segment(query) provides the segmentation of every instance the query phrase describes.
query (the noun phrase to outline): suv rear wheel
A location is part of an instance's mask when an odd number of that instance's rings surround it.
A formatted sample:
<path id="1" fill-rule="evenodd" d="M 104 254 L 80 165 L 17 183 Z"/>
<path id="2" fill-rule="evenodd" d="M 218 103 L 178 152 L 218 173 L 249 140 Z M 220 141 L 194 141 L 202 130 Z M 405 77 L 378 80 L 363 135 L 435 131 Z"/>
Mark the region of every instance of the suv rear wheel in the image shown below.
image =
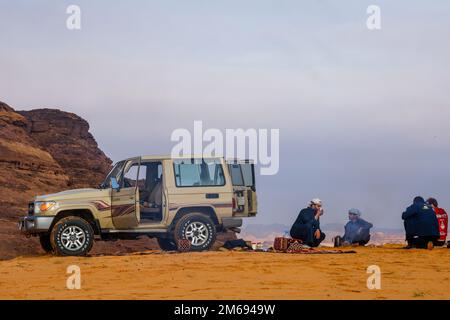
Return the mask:
<path id="1" fill-rule="evenodd" d="M 94 238 L 94 233 L 90 224 L 85 220 L 79 217 L 73 216 L 69 216 L 58 221 L 53 228 L 50 236 L 50 240 L 53 248 L 58 255 L 71 256 L 82 256 L 87 254 L 92 249 Z"/>
<path id="2" fill-rule="evenodd" d="M 215 242 L 216 238 L 216 229 L 213 221 L 207 216 L 203 214 L 199 213 L 191 213 L 182 217 L 177 221 L 175 226 L 174 235 L 175 243 L 178 243 L 178 240 L 182 239 L 186 239 L 190 241 L 191 245 L 191 251 L 198 251 L 209 250 Z"/>
<path id="3" fill-rule="evenodd" d="M 54 251 L 53 250 L 50 240 L 50 234 L 46 233 L 44 234 L 40 234 L 39 237 L 41 247 L 46 253 L 50 253 Z"/>

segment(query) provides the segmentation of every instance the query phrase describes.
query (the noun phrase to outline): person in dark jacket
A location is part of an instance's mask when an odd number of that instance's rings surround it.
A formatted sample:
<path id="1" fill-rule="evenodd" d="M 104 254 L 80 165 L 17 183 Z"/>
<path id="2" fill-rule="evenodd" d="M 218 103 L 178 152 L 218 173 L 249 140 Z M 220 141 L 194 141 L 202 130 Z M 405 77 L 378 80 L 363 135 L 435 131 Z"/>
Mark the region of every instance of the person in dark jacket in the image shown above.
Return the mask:
<path id="1" fill-rule="evenodd" d="M 320 229 L 320 216 L 323 215 L 323 211 L 322 204 L 321 200 L 316 198 L 311 201 L 309 207 L 301 210 L 290 231 L 291 238 L 302 240 L 304 244 L 305 244 L 311 247 L 316 247 L 325 239 L 325 235 Z"/>
<path id="2" fill-rule="evenodd" d="M 434 198 L 429 198 L 427 201 L 428 204 L 431 205 L 436 214 L 437 220 L 438 218 L 439 232 L 440 236 L 437 243 L 438 246 L 442 246 L 445 244 L 447 236 L 448 228 L 448 215 L 444 209 L 439 207 L 438 201 Z"/>
<path id="3" fill-rule="evenodd" d="M 348 245 L 359 245 L 363 246 L 367 244 L 370 239 L 370 230 L 374 225 L 370 223 L 361 218 L 361 212 L 357 209 L 353 208 L 348 211 L 349 221 L 345 226 L 345 234 L 341 237 L 339 236 L 334 239 L 335 248 L 336 247 Z"/>
<path id="4" fill-rule="evenodd" d="M 439 229 L 437 217 L 432 207 L 428 204 L 427 204 L 423 198 L 418 196 L 414 200 L 412 205 L 408 207 L 402 215 L 402 219 L 404 220 L 404 224 L 406 236 L 406 240 L 408 244 L 407 248 L 425 248 L 432 249 L 439 238 Z"/>

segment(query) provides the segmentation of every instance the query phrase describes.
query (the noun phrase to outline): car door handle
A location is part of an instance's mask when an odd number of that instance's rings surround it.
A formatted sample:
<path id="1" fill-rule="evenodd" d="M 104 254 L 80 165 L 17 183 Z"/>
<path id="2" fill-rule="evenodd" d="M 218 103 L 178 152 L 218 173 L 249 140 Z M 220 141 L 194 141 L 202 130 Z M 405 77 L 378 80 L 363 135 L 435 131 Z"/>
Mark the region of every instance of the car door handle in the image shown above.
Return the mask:
<path id="1" fill-rule="evenodd" d="M 219 194 L 217 193 L 209 193 L 205 194 L 205 197 L 208 199 L 215 199 L 219 198 Z"/>

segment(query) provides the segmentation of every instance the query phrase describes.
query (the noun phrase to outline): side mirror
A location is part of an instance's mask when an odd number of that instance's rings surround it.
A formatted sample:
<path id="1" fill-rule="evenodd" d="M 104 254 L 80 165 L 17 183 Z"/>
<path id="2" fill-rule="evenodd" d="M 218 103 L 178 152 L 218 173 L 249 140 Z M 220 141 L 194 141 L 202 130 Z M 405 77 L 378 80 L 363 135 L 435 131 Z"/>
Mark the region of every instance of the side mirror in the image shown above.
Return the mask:
<path id="1" fill-rule="evenodd" d="M 110 182 L 110 186 L 111 188 L 117 190 L 115 191 L 120 191 L 120 186 L 115 177 L 111 177 Z"/>

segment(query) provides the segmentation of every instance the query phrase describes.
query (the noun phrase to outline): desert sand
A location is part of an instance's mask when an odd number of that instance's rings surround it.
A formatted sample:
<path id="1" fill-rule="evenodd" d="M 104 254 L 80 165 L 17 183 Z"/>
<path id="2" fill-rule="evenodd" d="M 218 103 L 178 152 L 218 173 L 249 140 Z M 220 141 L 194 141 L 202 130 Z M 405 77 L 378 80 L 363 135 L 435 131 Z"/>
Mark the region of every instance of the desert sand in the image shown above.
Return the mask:
<path id="1" fill-rule="evenodd" d="M 168 253 L 152 251 L 117 256 L 55 257 L 48 255 L 33 257 L 20 257 L 10 260 L 0 261 L 0 299 L 7 299 L 450 299 L 450 249 L 436 248 L 432 250 L 403 250 L 399 244 L 381 247 L 357 248 L 355 254 L 322 254 L 314 255 L 233 251 L 225 252 L 216 251 L 195 253 Z M 369 290 L 365 284 L 369 276 L 366 272 L 367 266 L 376 264 L 381 268 L 381 290 Z M 66 281 L 69 276 L 66 272 L 69 265 L 78 265 L 81 270 L 81 289 L 67 289 Z"/>

